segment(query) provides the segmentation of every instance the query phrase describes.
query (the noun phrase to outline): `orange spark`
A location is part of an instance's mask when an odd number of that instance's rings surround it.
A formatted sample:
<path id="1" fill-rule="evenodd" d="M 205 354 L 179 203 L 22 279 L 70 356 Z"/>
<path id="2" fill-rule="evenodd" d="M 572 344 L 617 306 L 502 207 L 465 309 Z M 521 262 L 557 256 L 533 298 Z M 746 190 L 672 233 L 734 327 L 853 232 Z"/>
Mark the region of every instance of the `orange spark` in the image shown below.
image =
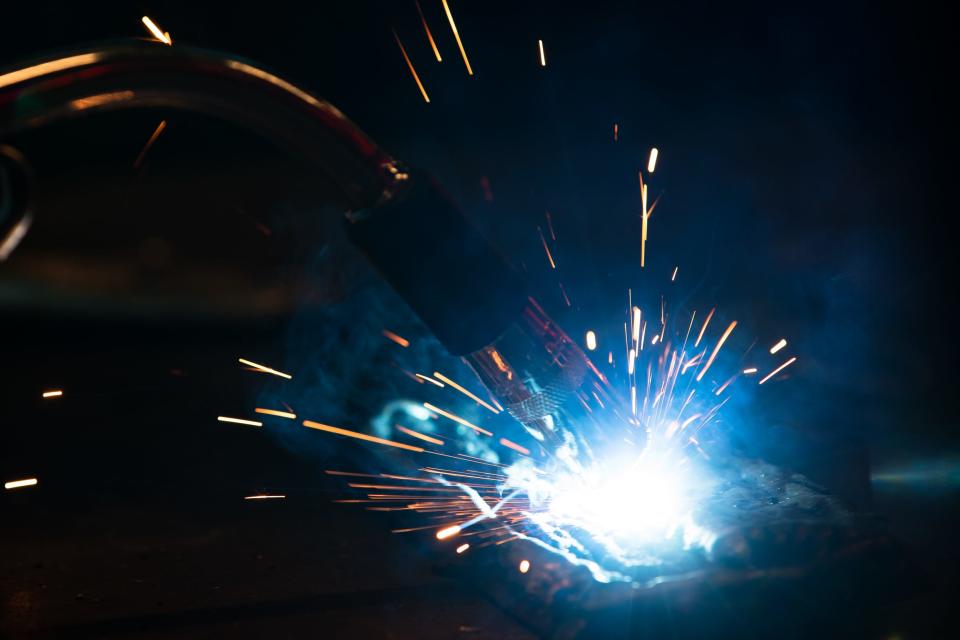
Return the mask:
<path id="1" fill-rule="evenodd" d="M 384 329 L 382 333 L 385 337 L 399 345 L 405 348 L 409 347 L 410 343 L 408 340 L 388 330 Z"/>
<path id="2" fill-rule="evenodd" d="M 433 375 L 438 379 L 470 398 L 482 406 L 486 408 L 495 414 L 499 414 L 499 410 L 494 407 L 454 381 L 440 373 L 435 371 Z"/>
<path id="3" fill-rule="evenodd" d="M 452 537 L 456 535 L 461 531 L 461 527 L 457 525 L 451 525 L 453 526 L 446 527 L 437 531 L 436 536 L 437 540 L 443 540 Z"/>
<path id="4" fill-rule="evenodd" d="M 424 407 L 431 411 L 472 429 L 478 432 L 490 436 L 494 435 L 492 433 L 481 428 L 456 415 L 438 408 L 429 403 L 423 403 Z"/>
<path id="5" fill-rule="evenodd" d="M 784 339 L 782 339 L 774 345 L 769 350 L 770 354 L 775 354 L 787 345 L 787 341 Z"/>
<path id="6" fill-rule="evenodd" d="M 242 358 L 238 358 L 239 362 L 254 368 L 262 372 L 267 373 L 288 379 L 292 379 L 291 375 L 265 366 Z"/>
<path id="7" fill-rule="evenodd" d="M 237 418 L 221 416 L 217 416 L 217 421 L 228 423 L 233 423 L 251 426 L 259 427 L 263 426 L 261 422 Z"/>
<path id="8" fill-rule="evenodd" d="M 139 168 L 145 159 L 146 155 L 160 135 L 163 132 L 167 125 L 166 120 L 162 120 L 158 125 L 153 133 L 150 137 L 133 164 L 133 168 Z"/>
<path id="9" fill-rule="evenodd" d="M 282 499 L 286 498 L 286 495 L 278 494 L 256 494 L 258 495 L 245 496 L 243 500 L 257 500 L 278 499 Z"/>
<path id="10" fill-rule="evenodd" d="M 172 45 L 172 39 L 168 33 L 163 31 L 147 16 L 142 16 L 141 21 L 147 29 L 156 39 L 165 44 Z"/>
<path id="11" fill-rule="evenodd" d="M 42 397 L 45 398 L 60 397 L 64 394 L 62 390 L 53 390 L 47 391 L 42 393 Z"/>
<path id="12" fill-rule="evenodd" d="M 518 570 L 519 568 L 520 573 L 525 574 L 529 571 L 531 565 L 528 560 L 524 559 L 519 564 Z"/>
<path id="13" fill-rule="evenodd" d="M 5 482 L 4 487 L 6 490 L 10 490 L 18 488 L 37 485 L 38 481 L 36 478 L 29 478 L 25 479 L 17 480 Z"/>
<path id="14" fill-rule="evenodd" d="M 445 443 L 442 440 L 429 436 L 408 428 L 398 425 L 394 425 L 398 430 L 408 435 L 441 446 Z"/>
<path id="15" fill-rule="evenodd" d="M 705 366 L 695 378 L 699 382 L 711 366 L 720 349 L 737 324 L 737 321 L 733 321 L 724 332 L 719 341 L 718 341 Z"/>
<path id="16" fill-rule="evenodd" d="M 760 380 L 758 384 L 763 384 L 784 369 L 797 360 L 797 357 L 793 357 L 788 360 L 775 369 L 769 374 L 761 380 Z"/>
<path id="17" fill-rule="evenodd" d="M 538 42 L 540 62 L 541 66 L 544 67 L 546 66 L 545 56 L 543 42 L 541 38 Z"/>
<path id="18" fill-rule="evenodd" d="M 456 552 L 457 554 L 461 554 L 470 548 L 470 545 L 467 543 L 465 543 L 456 548 Z"/>
<path id="19" fill-rule="evenodd" d="M 511 441 L 505 438 L 500 438 L 500 444 L 516 451 L 524 455 L 529 455 L 530 451 L 526 448 Z"/>
<path id="20" fill-rule="evenodd" d="M 750 368 L 746 368 L 741 372 L 746 375 L 756 374 L 758 370 L 756 367 L 748 367 Z"/>
<path id="21" fill-rule="evenodd" d="M 449 6 L 447 0 L 442 0 L 443 5 L 452 31 L 456 40 L 464 61 L 468 74 L 472 76 L 473 72 L 466 53 Z"/>
<path id="22" fill-rule="evenodd" d="M 544 236 L 540 227 L 538 225 L 537 229 L 539 234 L 545 251 L 552 269 L 556 269 L 556 265 L 553 258 L 546 241 Z"/>
<path id="23" fill-rule="evenodd" d="M 618 141 L 619 127 L 618 123 L 614 123 L 613 128 L 613 138 L 615 142 Z"/>
<path id="24" fill-rule="evenodd" d="M 361 433 L 327 425 L 308 420 L 304 420 L 303 425 L 310 428 L 367 441 L 416 452 L 424 452 L 423 448 L 413 446 L 389 440 L 376 437 Z"/>
<path id="25" fill-rule="evenodd" d="M 694 347 L 697 347 L 702 339 L 704 334 L 711 319 L 715 311 L 715 307 L 711 309 L 706 318 L 699 334 L 695 342 Z"/>
<path id="26" fill-rule="evenodd" d="M 442 62 L 441 56 L 425 18 L 421 8 L 419 2 L 415 0 L 415 4 L 430 44 L 433 51 L 438 62 Z"/>
<path id="27" fill-rule="evenodd" d="M 420 91 L 425 102 L 429 104 L 430 100 L 420 79 L 403 45 L 395 29 L 393 30 L 393 34 L 403 56 Z"/>
<path id="28" fill-rule="evenodd" d="M 297 416 L 294 413 L 282 411 L 263 408 L 255 408 L 255 413 L 274 416 L 289 419 L 296 419 Z"/>
<path id="29" fill-rule="evenodd" d="M 648 233 L 648 222 L 650 213 L 647 206 L 648 199 L 647 194 L 647 185 L 643 184 L 642 173 L 638 171 L 638 177 L 641 191 L 642 213 L 641 248 L 641 267 L 645 267 L 645 250 Z"/>

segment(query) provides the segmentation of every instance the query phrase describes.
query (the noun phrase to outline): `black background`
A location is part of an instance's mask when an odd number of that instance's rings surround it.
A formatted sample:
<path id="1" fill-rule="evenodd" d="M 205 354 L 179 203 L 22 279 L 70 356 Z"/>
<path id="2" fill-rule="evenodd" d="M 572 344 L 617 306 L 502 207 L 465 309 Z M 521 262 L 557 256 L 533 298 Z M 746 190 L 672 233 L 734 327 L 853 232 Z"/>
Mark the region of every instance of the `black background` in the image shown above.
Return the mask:
<path id="1" fill-rule="evenodd" d="M 954 81 L 946 19 L 929 8 L 852 3 L 815 4 L 549 3 L 456 2 L 452 8 L 476 75 L 468 77 L 438 1 L 422 3 L 444 61 L 434 61 L 412 2 L 361 2 L 255 6 L 160 2 L 5 6 L 0 21 L 0 64 L 101 39 L 144 36 L 139 16 L 149 14 L 180 43 L 228 51 L 263 63 L 335 104 L 383 147 L 408 163 L 432 170 L 491 239 L 519 266 L 573 335 L 595 326 L 617 328 L 627 286 L 654 300 L 679 264 L 676 295 L 697 309 L 718 304 L 726 318 L 739 318 L 762 343 L 786 335 L 799 360 L 790 379 L 757 398 L 743 432 L 778 461 L 830 459 L 849 449 L 869 453 L 874 473 L 916 465 L 955 472 L 958 436 L 954 415 L 956 375 L 953 207 L 947 176 L 954 156 L 948 95 Z M 299 457 L 258 437 L 209 427 L 210 416 L 251 403 L 259 384 L 226 369 L 240 350 L 282 362 L 286 348 L 285 315 L 221 322 L 138 322 L 93 314 L 11 309 L 4 311 L 4 361 L 3 476 L 37 474 L 43 482 L 36 494 L 5 495 L 3 509 L 21 510 L 23 535 L 96 508 L 125 510 L 131 500 L 161 513 L 176 512 L 177 492 L 196 490 L 207 504 L 278 484 L 323 496 L 334 490 L 316 470 L 338 453 Z M 44 176 L 96 165 L 88 192 L 109 194 L 109 171 L 131 181 L 128 166 L 158 118 L 152 114 L 89 131 L 78 125 L 22 145 Z M 948 533 L 955 530 L 955 486 L 939 481 L 867 496 L 839 481 L 831 488 L 884 513 L 949 581 L 956 579 Z M 266 165 L 258 142 L 174 114 L 146 169 L 169 177 L 185 167 L 220 175 Z M 648 268 L 639 271 L 637 174 L 653 145 L 662 151 L 650 192 L 663 196 L 651 223 Z M 252 242 L 249 218 L 238 218 L 236 228 L 197 221 L 197 234 L 223 241 Z M 107 244 L 131 241 L 109 216 L 136 215 L 107 195 L 109 215 L 90 235 Z M 276 182 L 246 186 L 249 217 L 269 220 Z M 560 274 L 546 269 L 536 229 L 551 211 Z M 424 104 L 392 38 L 397 29 L 430 95 Z M 34 400 L 38 389 L 61 385 L 68 390 L 61 406 Z M 766 435 L 774 425 L 800 435 L 786 452 Z M 367 522 L 335 511 L 348 531 Z M 21 571 L 3 586 L 13 589 L 34 578 Z M 544 39 L 548 65 L 539 67 L 536 39 Z M 575 303 L 569 310 L 559 296 L 558 277 Z M 84 203 L 72 216 L 105 214 Z M 482 178 L 491 184 L 492 202 L 484 197 Z"/>

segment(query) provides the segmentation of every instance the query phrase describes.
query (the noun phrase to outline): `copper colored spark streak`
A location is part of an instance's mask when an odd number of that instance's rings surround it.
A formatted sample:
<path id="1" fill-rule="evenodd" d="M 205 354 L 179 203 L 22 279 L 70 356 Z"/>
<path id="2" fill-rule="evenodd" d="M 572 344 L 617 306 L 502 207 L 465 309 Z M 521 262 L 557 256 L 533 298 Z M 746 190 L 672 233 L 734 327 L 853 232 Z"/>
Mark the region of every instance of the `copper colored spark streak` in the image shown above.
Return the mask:
<path id="1" fill-rule="evenodd" d="M 496 414 L 500 413 L 497 409 L 454 381 L 440 373 L 435 371 L 433 375 L 439 380 L 445 383 L 473 400 L 485 408 Z"/>
<path id="2" fill-rule="evenodd" d="M 524 455 L 529 455 L 530 451 L 526 448 L 511 441 L 505 438 L 501 438 L 499 442 L 503 445 L 520 453 Z"/>
<path id="3" fill-rule="evenodd" d="M 774 354 L 781 350 L 781 349 L 787 345 L 787 341 L 784 339 L 782 339 L 774 345 L 769 350 L 770 354 Z"/>
<path id="4" fill-rule="evenodd" d="M 292 379 L 291 375 L 265 366 L 242 358 L 238 358 L 239 362 L 254 368 L 262 372 L 267 373 L 288 379 Z"/>
<path id="5" fill-rule="evenodd" d="M 649 213 L 647 209 L 647 188 L 642 179 L 642 173 L 638 171 L 638 177 L 641 191 L 642 211 L 641 249 L 641 267 L 645 267 L 645 249 L 648 233 L 648 225 Z"/>
<path id="6" fill-rule="evenodd" d="M 41 393 L 43 398 L 59 397 L 63 395 L 63 390 L 54 390 Z"/>
<path id="7" fill-rule="evenodd" d="M 297 417 L 294 413 L 262 408 L 255 408 L 255 412 L 259 414 L 269 415 L 293 420 Z"/>
<path id="8" fill-rule="evenodd" d="M 426 435 L 399 425 L 396 425 L 396 428 L 400 431 L 408 435 L 434 444 L 438 445 L 442 445 L 445 443 L 443 441 Z"/>
<path id="9" fill-rule="evenodd" d="M 549 261 L 550 265 L 552 269 L 556 269 L 556 265 L 551 253 L 547 244 L 544 236 L 540 227 L 538 225 L 537 229 L 541 239 L 542 244 Z"/>
<path id="10" fill-rule="evenodd" d="M 440 409 L 429 403 L 424 403 L 423 406 L 431 411 L 472 429 L 478 432 L 490 436 L 494 435 L 492 433 L 475 425 L 456 415 Z"/>
<path id="11" fill-rule="evenodd" d="M 166 120 L 162 120 L 158 125 L 135 160 L 133 167 L 135 168 L 139 168 L 143 162 L 148 152 L 152 147 L 155 142 L 166 127 Z"/>
<path id="12" fill-rule="evenodd" d="M 472 76 L 473 72 L 466 53 L 449 6 L 447 0 L 442 0 L 443 6 L 449 22 L 451 29 L 456 40 L 464 61 L 468 74 Z"/>
<path id="13" fill-rule="evenodd" d="M 388 330 L 384 329 L 382 333 L 385 337 L 394 342 L 400 346 L 405 348 L 409 347 L 410 343 L 408 340 Z"/>
<path id="14" fill-rule="evenodd" d="M 441 55 L 435 42 L 420 5 L 418 1 L 415 1 L 416 8 L 420 17 L 431 47 L 438 62 L 442 62 Z"/>
<path id="15" fill-rule="evenodd" d="M 144 16 L 140 19 L 144 25 L 155 38 L 161 42 L 168 45 L 172 45 L 172 39 L 167 32 L 163 32 L 148 16 Z"/>
<path id="16" fill-rule="evenodd" d="M 704 334 L 715 311 L 715 307 L 711 309 L 706 318 L 699 334 L 694 344 L 694 347 L 697 347 L 702 339 Z"/>
<path id="17" fill-rule="evenodd" d="M 310 428 L 367 441 L 407 450 L 417 452 L 421 452 L 426 451 L 422 448 L 413 446 L 360 433 L 323 424 L 308 420 L 304 420 L 303 425 Z"/>
<path id="18" fill-rule="evenodd" d="M 538 42 L 539 54 L 541 66 L 544 67 L 546 66 L 545 55 L 543 42 L 541 38 Z"/>
<path id="19" fill-rule="evenodd" d="M 797 360 L 797 357 L 793 357 L 788 360 L 775 369 L 761 380 L 760 380 L 758 384 L 763 384 L 778 373 Z"/>
<path id="20" fill-rule="evenodd" d="M 737 321 L 733 321 L 727 328 L 714 348 L 703 370 L 702 369 L 695 379 L 699 382 L 711 366 L 716 356 L 728 337 L 737 325 Z"/>
<path id="21" fill-rule="evenodd" d="M 279 494 L 271 495 L 264 494 L 260 495 L 245 496 L 243 500 L 256 500 L 279 499 L 283 499 L 287 496 Z"/>
<path id="22" fill-rule="evenodd" d="M 426 103 L 431 102 L 420 79 L 403 45 L 395 29 L 393 34 L 397 43 L 415 81 Z"/>

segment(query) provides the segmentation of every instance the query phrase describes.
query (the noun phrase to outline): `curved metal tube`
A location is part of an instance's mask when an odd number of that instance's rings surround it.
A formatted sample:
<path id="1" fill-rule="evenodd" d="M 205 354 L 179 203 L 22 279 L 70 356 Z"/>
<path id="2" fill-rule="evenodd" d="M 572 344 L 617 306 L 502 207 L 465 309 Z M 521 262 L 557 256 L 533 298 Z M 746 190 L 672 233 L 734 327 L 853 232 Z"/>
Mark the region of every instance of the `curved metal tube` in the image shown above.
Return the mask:
<path id="1" fill-rule="evenodd" d="M 344 205 L 353 210 L 376 206 L 390 199 L 407 178 L 406 172 L 336 108 L 252 62 L 207 50 L 148 42 L 130 41 L 121 43 L 107 44 L 26 62 L 9 71 L 0 73 L 0 137 L 63 119 L 98 112 L 137 107 L 163 107 L 200 112 L 230 120 L 258 132 L 302 155 L 339 187 Z"/>

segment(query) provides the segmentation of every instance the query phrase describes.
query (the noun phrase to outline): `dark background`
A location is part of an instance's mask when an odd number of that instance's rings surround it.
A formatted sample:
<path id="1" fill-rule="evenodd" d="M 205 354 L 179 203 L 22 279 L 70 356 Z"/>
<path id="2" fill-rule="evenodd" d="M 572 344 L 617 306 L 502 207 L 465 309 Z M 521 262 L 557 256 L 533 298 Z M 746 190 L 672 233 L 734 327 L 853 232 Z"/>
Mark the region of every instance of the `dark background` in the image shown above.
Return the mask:
<path id="1" fill-rule="evenodd" d="M 654 305 L 677 264 L 680 276 L 668 294 L 685 309 L 717 306 L 721 319 L 737 318 L 762 345 L 786 336 L 799 360 L 789 378 L 737 408 L 737 434 L 749 452 L 804 471 L 861 509 L 882 513 L 934 575 L 932 593 L 876 622 L 876 635 L 925 629 L 956 580 L 954 543 L 959 455 L 953 408 L 956 368 L 952 216 L 946 178 L 951 162 L 947 20 L 928 9 L 884 9 L 868 3 L 695 5 L 456 2 L 451 6 L 476 76 L 468 78 L 439 2 L 421 3 L 444 60 L 434 61 L 412 2 L 257 6 L 179 3 L 5 6 L 0 23 L 0 64 L 97 40 L 144 36 L 139 16 L 149 14 L 181 44 L 223 50 L 256 60 L 334 103 L 388 152 L 433 172 L 492 240 L 513 260 L 572 335 L 594 327 L 615 346 L 627 286 Z M 0 468 L 5 479 L 36 474 L 41 486 L 0 496 L 10 553 L 3 565 L 4 623 L 11 629 L 67 628 L 107 620 L 142 620 L 173 631 L 222 624 L 247 606 L 269 620 L 292 618 L 291 634 L 319 620 L 345 630 L 389 610 L 396 638 L 435 593 L 426 543 L 389 536 L 378 515 L 327 506 L 337 489 L 320 472 L 349 454 L 324 445 L 302 456 L 278 440 L 215 423 L 212 417 L 250 412 L 262 379 L 232 368 L 236 355 L 282 365 L 289 360 L 289 318 L 304 306 L 323 306 L 372 289 L 374 276 L 311 271 L 315 253 L 339 240 L 319 216 L 305 168 L 249 134 L 194 116 L 153 112 L 94 118 L 16 139 L 37 170 L 40 192 L 35 231 L 4 269 L 3 428 Z M 453 589 L 437 638 L 463 624 L 500 637 L 513 622 Z M 647 270 L 640 272 L 637 172 L 653 145 L 662 152 L 650 193 L 663 196 L 651 223 Z M 538 242 L 545 210 L 552 214 L 558 272 L 549 271 Z M 141 172 L 129 167 L 160 117 L 170 122 Z M 424 104 L 392 38 L 391 27 L 401 36 L 432 100 Z M 238 497 L 262 489 L 289 493 L 287 504 L 245 505 Z M 367 571 L 352 571 L 358 548 L 376 548 Z M 30 281 L 38 266 L 58 288 L 8 285 Z M 303 531 L 311 527 L 338 554 L 320 554 Z M 92 259 L 102 270 L 78 277 L 72 257 Z M 39 401 L 42 388 L 65 388 L 61 402 Z M 123 285 L 103 284 L 103 273 L 127 273 Z M 109 291 L 91 303 L 83 295 L 88 284 Z M 547 67 L 538 66 L 537 38 L 545 40 Z M 365 577 L 327 587 L 339 574 Z M 574 305 L 564 305 L 557 281 L 561 280 Z M 133 623 L 91 629 L 127 632 Z M 173 597 L 182 578 L 190 597 Z M 263 547 L 288 550 L 278 561 Z"/>

